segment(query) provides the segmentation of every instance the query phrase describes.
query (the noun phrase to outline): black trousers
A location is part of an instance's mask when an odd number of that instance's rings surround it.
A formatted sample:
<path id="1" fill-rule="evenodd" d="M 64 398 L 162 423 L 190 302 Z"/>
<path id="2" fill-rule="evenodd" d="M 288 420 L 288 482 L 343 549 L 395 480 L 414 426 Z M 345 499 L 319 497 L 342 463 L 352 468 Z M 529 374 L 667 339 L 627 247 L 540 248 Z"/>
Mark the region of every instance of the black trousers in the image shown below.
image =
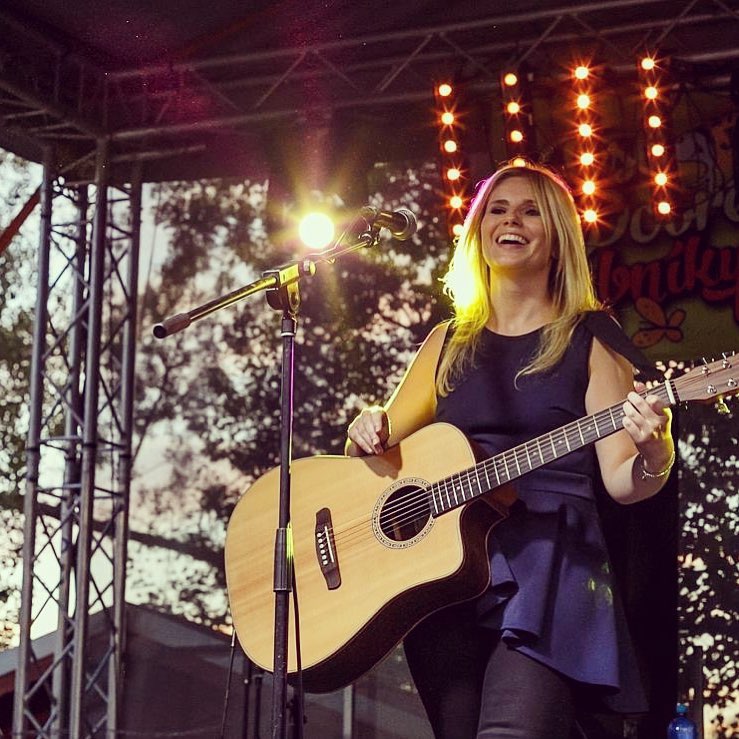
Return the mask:
<path id="1" fill-rule="evenodd" d="M 404 645 L 410 670 L 437 739 L 569 739 L 583 735 L 575 730 L 575 685 L 562 675 L 508 647 L 499 640 L 496 632 L 477 625 L 473 604 L 465 603 L 446 608 L 429 616 L 406 637 Z"/>

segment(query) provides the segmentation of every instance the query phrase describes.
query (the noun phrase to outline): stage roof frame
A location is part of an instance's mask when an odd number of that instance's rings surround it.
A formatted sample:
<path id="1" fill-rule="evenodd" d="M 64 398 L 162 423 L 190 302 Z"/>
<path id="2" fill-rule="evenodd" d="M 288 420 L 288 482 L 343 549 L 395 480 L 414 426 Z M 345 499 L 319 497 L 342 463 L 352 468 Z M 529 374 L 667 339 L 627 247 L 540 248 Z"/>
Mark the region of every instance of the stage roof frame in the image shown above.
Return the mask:
<path id="1" fill-rule="evenodd" d="M 446 77 L 464 84 L 467 90 L 496 99 L 500 71 L 508 65 L 525 64 L 533 77 L 566 76 L 568 61 L 578 53 L 590 53 L 610 75 L 633 75 L 636 56 L 644 49 L 669 55 L 673 77 L 680 83 L 729 93 L 739 71 L 739 0 L 605 0 L 563 3 L 559 0 L 523 0 L 512 13 L 505 3 L 419 1 L 388 9 L 385 3 L 256 2 L 246 14 L 241 0 L 222 0 L 207 12 L 193 0 L 161 0 L 154 5 L 140 0 L 80 0 L 72 7 L 59 0 L 6 0 L 0 13 L 0 146 L 39 162 L 46 147 L 53 144 L 60 169 L 83 179 L 92 171 L 92 153 L 99 138 L 109 139 L 113 165 L 124 171 L 134 161 L 144 162 L 144 180 L 186 176 L 191 161 L 193 176 L 217 175 L 229 161 L 234 167 L 269 167 L 266 141 L 271 137 L 296 135 L 336 118 L 366 120 L 389 129 L 413 125 L 431 108 L 433 80 Z"/>

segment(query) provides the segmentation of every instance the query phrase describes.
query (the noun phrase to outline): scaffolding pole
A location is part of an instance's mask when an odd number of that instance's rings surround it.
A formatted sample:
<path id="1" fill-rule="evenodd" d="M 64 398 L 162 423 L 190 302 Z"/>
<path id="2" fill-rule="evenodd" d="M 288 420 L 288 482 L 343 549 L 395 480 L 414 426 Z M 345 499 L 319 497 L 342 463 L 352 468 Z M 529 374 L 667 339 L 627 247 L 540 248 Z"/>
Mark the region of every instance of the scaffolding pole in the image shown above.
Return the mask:
<path id="1" fill-rule="evenodd" d="M 46 154 L 42 187 L 37 299 L 32 364 L 26 486 L 19 661 L 16 676 L 13 736 L 88 738 L 115 735 L 118 728 L 125 645 L 125 589 L 133 420 L 137 282 L 141 218 L 141 169 L 136 165 L 132 183 L 115 187 L 109 182 L 110 143 L 100 138 L 96 148 L 96 176 L 93 184 L 67 188 L 54 171 L 52 151 Z M 33 639 L 47 632 L 53 632 L 53 653 L 38 654 Z"/>

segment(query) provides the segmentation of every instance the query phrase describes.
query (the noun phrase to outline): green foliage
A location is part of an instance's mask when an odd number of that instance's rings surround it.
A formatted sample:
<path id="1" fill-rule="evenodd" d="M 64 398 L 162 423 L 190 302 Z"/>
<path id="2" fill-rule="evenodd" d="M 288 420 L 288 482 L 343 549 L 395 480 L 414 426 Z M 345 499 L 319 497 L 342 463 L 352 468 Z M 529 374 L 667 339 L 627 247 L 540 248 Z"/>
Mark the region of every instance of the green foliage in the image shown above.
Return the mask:
<path id="1" fill-rule="evenodd" d="M 739 437 L 733 417 L 717 414 L 713 406 L 693 405 L 681 415 L 685 440 L 680 449 L 685 462 L 681 467 L 681 507 L 683 518 L 681 530 L 680 605 L 681 627 L 685 642 L 686 664 L 698 658 L 699 653 L 707 675 L 705 701 L 720 711 L 713 721 L 717 737 L 735 736 L 739 726 L 735 699 L 739 692 L 739 673 L 736 668 L 739 657 L 739 635 L 735 626 L 739 621 L 739 600 L 737 596 L 737 542 L 739 538 Z M 684 682 L 691 679 L 685 663 Z"/>
<path id="2" fill-rule="evenodd" d="M 0 650 L 16 637 L 12 620 L 2 621 L 4 613 L 16 611 L 18 607 L 19 555 L 22 538 L 22 488 L 25 469 L 24 451 L 28 417 L 29 378 L 33 320 L 32 316 L 34 273 L 33 229 L 28 222 L 0 255 L 0 528 L 4 532 L 0 539 Z M 37 171 L 22 160 L 0 150 L 0 227 L 5 228 L 36 187 Z"/>
<path id="3" fill-rule="evenodd" d="M 0 256 L 0 388 L 0 505 L 17 509 L 20 505 L 20 488 L 24 467 L 24 428 L 28 396 L 28 377 L 30 365 L 30 348 L 32 340 L 32 314 L 33 294 L 28 289 L 32 272 L 33 252 L 28 235 L 28 229 L 24 228 Z M 23 205 L 33 190 L 32 169 L 16 157 L 0 151 L 0 170 L 4 182 L 0 189 L 0 212 L 7 214 L 3 220 L 8 221 Z"/>

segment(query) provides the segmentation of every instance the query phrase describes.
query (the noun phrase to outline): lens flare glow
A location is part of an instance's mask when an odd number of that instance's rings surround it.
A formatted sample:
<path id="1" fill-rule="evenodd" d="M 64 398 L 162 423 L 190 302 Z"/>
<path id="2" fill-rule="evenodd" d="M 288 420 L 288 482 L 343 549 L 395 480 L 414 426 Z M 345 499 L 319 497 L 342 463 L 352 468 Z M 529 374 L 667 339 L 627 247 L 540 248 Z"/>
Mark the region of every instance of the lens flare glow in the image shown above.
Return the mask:
<path id="1" fill-rule="evenodd" d="M 584 166 L 590 166 L 594 164 L 595 158 L 593 152 L 583 152 L 580 156 L 580 164 Z"/>
<path id="2" fill-rule="evenodd" d="M 455 115 L 450 111 L 444 111 L 441 116 L 441 123 L 448 126 L 453 124 L 455 120 Z"/>
<path id="3" fill-rule="evenodd" d="M 458 195 L 453 195 L 449 200 L 449 204 L 451 208 L 456 209 L 460 209 L 463 204 L 463 199 Z"/>
<path id="4" fill-rule="evenodd" d="M 595 223 L 598 217 L 596 211 L 592 209 L 586 209 L 583 213 L 583 218 L 585 222 L 590 223 Z"/>
<path id="5" fill-rule="evenodd" d="M 509 101 L 506 107 L 507 112 L 512 115 L 516 115 L 520 112 L 521 108 L 520 104 L 516 101 Z"/>
<path id="6" fill-rule="evenodd" d="M 578 132 L 580 136 L 584 138 L 588 138 L 592 136 L 593 132 L 592 126 L 587 123 L 581 123 L 578 127 Z"/>
<path id="7" fill-rule="evenodd" d="M 319 249 L 324 248 L 330 244 L 334 237 L 335 228 L 332 219 L 324 213 L 310 213 L 303 217 L 299 225 L 298 230 L 301 241 L 308 247 L 312 249 Z"/>
<path id="8" fill-rule="evenodd" d="M 578 108 L 582 109 L 586 109 L 590 106 L 591 102 L 591 97 L 587 94 L 584 93 L 577 96 L 577 104 Z"/>
<path id="9" fill-rule="evenodd" d="M 649 86 L 644 89 L 644 94 L 647 99 L 652 100 L 656 99 L 658 96 L 658 89 L 654 86 Z"/>
<path id="10" fill-rule="evenodd" d="M 574 75 L 578 80 L 582 80 L 586 79 L 589 75 L 589 68 L 584 65 L 578 65 L 574 71 Z"/>
<path id="11" fill-rule="evenodd" d="M 648 71 L 653 70 L 656 64 L 654 58 L 650 57 L 644 57 L 641 61 L 641 66 L 643 70 Z"/>
<path id="12" fill-rule="evenodd" d="M 586 195 L 591 195 L 595 193 L 596 187 L 595 183 L 591 180 L 586 180 L 582 185 L 582 192 Z"/>
<path id="13" fill-rule="evenodd" d="M 654 181 L 656 185 L 662 187 L 666 185 L 668 180 L 667 174 L 663 172 L 658 172 L 654 177 Z"/>

